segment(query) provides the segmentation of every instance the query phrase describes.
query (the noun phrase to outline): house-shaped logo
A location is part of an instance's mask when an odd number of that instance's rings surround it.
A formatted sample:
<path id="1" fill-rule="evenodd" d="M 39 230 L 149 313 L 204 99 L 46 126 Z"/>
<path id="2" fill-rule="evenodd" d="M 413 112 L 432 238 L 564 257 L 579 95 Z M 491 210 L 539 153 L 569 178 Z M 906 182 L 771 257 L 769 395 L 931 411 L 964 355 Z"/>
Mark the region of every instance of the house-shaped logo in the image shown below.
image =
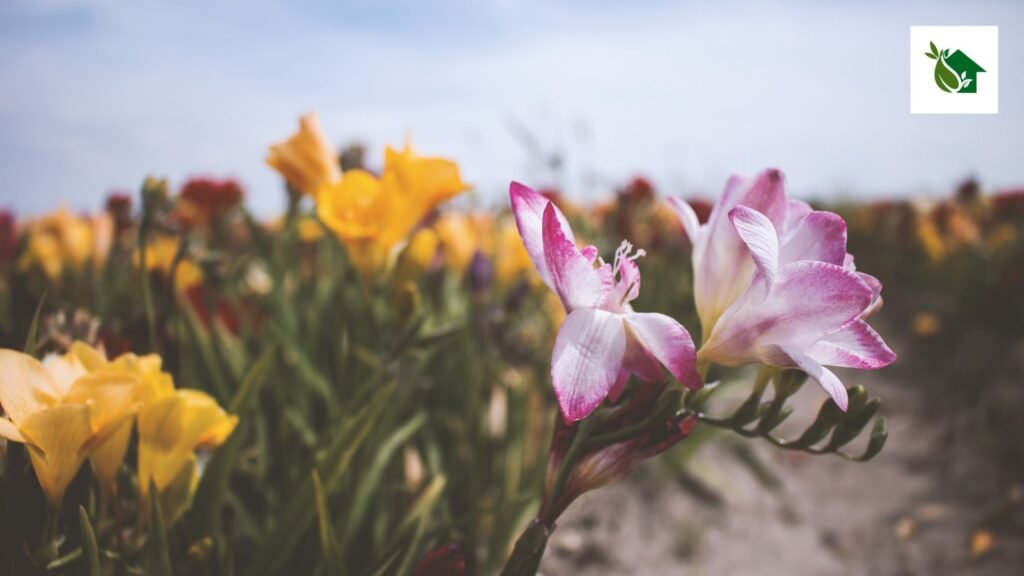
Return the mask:
<path id="1" fill-rule="evenodd" d="M 934 79 L 936 84 L 942 91 L 950 93 L 977 93 L 978 82 L 977 77 L 979 72 L 987 71 L 959 49 L 952 53 L 949 48 L 941 50 L 937 48 L 934 42 L 930 42 L 930 52 L 926 52 L 926 56 L 936 61 L 934 72 Z"/>

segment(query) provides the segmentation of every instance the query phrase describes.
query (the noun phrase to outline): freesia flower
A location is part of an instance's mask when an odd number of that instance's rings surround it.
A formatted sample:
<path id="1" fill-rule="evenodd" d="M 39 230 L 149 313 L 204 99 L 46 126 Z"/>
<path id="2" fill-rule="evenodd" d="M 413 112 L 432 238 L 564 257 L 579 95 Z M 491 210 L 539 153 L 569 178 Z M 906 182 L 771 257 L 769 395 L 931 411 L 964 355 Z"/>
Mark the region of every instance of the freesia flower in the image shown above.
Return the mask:
<path id="1" fill-rule="evenodd" d="M 557 336 L 552 357 L 552 379 L 563 417 L 569 422 L 584 419 L 607 397 L 616 398 L 632 373 L 648 383 L 664 381 L 663 365 L 682 385 L 697 389 L 703 384 L 695 371 L 694 345 L 687 330 L 673 319 L 662 314 L 634 312 L 630 303 L 639 295 L 641 277 L 635 259 L 643 254 L 642 250 L 634 254 L 628 240 L 621 244 L 611 265 L 602 261 L 593 245 L 579 250 L 568 222 L 559 209 L 542 195 L 519 183 L 512 183 L 510 190 L 512 207 L 523 243 L 541 278 L 560 298 L 568 315 Z"/>
<path id="2" fill-rule="evenodd" d="M 89 374 L 75 353 L 59 356 L 49 356 L 41 363 L 31 356 L 11 350 L 0 350 L 0 401 L 6 417 L 0 419 L 0 435 L 8 440 L 25 444 L 41 487 L 50 505 L 58 506 L 68 485 L 72 481 L 85 459 L 129 418 L 136 408 L 133 396 L 136 379 L 117 374 Z"/>
<path id="3" fill-rule="evenodd" d="M 813 210 L 805 203 L 786 198 L 781 172 L 770 170 L 759 174 L 751 183 L 734 177 L 715 205 L 707 223 L 700 226 L 692 209 L 682 201 L 671 199 L 693 245 L 696 302 L 705 338 L 697 359 L 732 366 L 758 362 L 778 367 L 802 369 L 818 382 L 841 408 L 847 408 L 847 393 L 838 377 L 824 365 L 870 369 L 886 366 L 896 357 L 864 319 L 880 306 L 881 285 L 875 278 L 855 271 L 852 257 L 846 253 L 846 224 L 839 215 Z"/>
<path id="4" fill-rule="evenodd" d="M 395 251 L 409 236 L 426 215 L 440 203 L 466 190 L 467 186 L 462 182 L 457 165 L 449 160 L 418 156 L 408 146 L 401 152 L 387 148 L 384 170 L 380 178 L 362 169 L 354 169 L 345 173 L 341 179 L 321 189 L 317 198 L 317 213 L 324 225 L 335 233 L 345 245 L 349 255 L 358 269 L 367 277 L 375 271 L 388 265 Z"/>
<path id="5" fill-rule="evenodd" d="M 270 147 L 266 162 L 277 171 L 294 187 L 304 194 L 315 198 L 322 186 L 338 181 L 342 174 L 337 154 L 327 141 L 319 125 L 318 117 L 314 111 L 300 118 L 299 130 L 291 138 Z"/>
<path id="6" fill-rule="evenodd" d="M 138 470 L 138 483 L 144 507 L 147 500 L 151 482 L 160 494 L 165 524 L 171 525 L 186 509 L 200 477 L 195 453 L 197 449 L 214 448 L 224 443 L 234 430 L 238 421 L 237 416 L 226 413 L 211 396 L 198 390 L 180 389 L 168 394 L 158 396 L 146 403 L 137 416 L 137 424 L 139 439 Z"/>
<path id="7" fill-rule="evenodd" d="M 137 409 L 147 402 L 173 393 L 174 387 L 171 375 L 162 370 L 162 358 L 155 354 L 140 356 L 130 353 L 125 353 L 110 361 L 100 352 L 81 342 L 75 342 L 69 351 L 90 375 L 134 381 L 134 386 L 130 394 Z M 115 492 L 117 474 L 124 460 L 131 437 L 132 421 L 130 418 L 120 422 L 106 440 L 97 445 L 89 457 L 92 467 L 101 487 L 109 497 Z"/>

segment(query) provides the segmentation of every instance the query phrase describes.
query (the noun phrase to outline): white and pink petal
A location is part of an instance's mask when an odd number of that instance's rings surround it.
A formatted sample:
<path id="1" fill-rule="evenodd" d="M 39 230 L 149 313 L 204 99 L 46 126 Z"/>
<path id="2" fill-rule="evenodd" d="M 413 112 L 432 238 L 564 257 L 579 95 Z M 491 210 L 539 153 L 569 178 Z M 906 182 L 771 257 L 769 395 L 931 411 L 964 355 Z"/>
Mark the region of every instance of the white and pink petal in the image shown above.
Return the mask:
<path id="1" fill-rule="evenodd" d="M 640 344 L 655 358 L 685 387 L 697 390 L 704 385 L 696 370 L 696 350 L 690 334 L 680 323 L 667 315 L 656 313 L 635 313 L 624 316 L 629 330 Z"/>
<path id="2" fill-rule="evenodd" d="M 581 308 L 573 311 L 568 315 L 557 336 L 552 357 L 551 375 L 556 396 L 564 419 L 568 422 L 581 420 L 591 413 L 608 395 L 616 387 L 626 350 L 626 336 L 622 318 L 616 314 L 593 308 Z"/>
<path id="3" fill-rule="evenodd" d="M 879 334 L 860 318 L 838 331 L 825 337 L 807 350 L 808 355 L 825 365 L 863 369 L 877 369 L 891 364 L 896 358 L 895 353 L 888 347 Z"/>
<path id="4" fill-rule="evenodd" d="M 544 259 L 551 281 L 551 286 L 561 299 L 566 310 L 570 311 L 583 307 L 591 307 L 599 303 L 612 287 L 611 267 L 605 264 L 595 269 L 594 262 L 582 254 L 571 238 L 567 237 L 558 217 L 557 208 L 550 202 L 544 212 L 543 225 L 543 239 Z"/>

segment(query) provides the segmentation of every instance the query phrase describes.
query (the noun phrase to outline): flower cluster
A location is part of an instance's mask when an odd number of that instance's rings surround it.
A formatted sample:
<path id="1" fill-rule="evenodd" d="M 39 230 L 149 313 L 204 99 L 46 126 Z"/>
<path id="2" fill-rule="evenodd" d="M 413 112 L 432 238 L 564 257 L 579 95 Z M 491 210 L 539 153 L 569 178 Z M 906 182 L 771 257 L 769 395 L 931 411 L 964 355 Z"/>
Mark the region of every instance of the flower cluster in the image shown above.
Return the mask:
<path id="1" fill-rule="evenodd" d="M 161 358 L 155 355 L 139 356 L 129 353 L 108 361 L 100 351 L 77 341 L 65 355 L 49 355 L 41 362 L 26 354 L 10 350 L 0 350 L 0 403 L 6 416 L 0 419 L 0 436 L 25 445 L 47 501 L 55 509 L 84 461 L 88 458 L 105 499 L 117 494 L 118 474 L 127 453 L 135 422 L 138 433 L 138 486 L 143 501 L 148 497 L 150 484 L 161 494 L 173 495 L 163 505 L 170 524 L 186 509 L 198 476 L 194 451 L 222 444 L 237 425 L 237 418 L 226 413 L 211 396 L 197 390 L 175 389 L 171 376 L 161 369 Z"/>
<path id="2" fill-rule="evenodd" d="M 465 191 L 468 187 L 461 179 L 457 165 L 446 159 L 419 156 L 407 145 L 401 150 L 386 147 L 383 171 L 379 176 L 358 167 L 342 173 L 339 160 L 324 138 L 315 115 L 311 114 L 301 119 L 299 132 L 286 141 L 271 147 L 267 161 L 301 192 L 316 199 L 318 217 L 345 245 L 351 259 L 365 277 L 371 276 L 377 271 L 390 265 L 395 252 L 429 213 L 439 204 Z"/>

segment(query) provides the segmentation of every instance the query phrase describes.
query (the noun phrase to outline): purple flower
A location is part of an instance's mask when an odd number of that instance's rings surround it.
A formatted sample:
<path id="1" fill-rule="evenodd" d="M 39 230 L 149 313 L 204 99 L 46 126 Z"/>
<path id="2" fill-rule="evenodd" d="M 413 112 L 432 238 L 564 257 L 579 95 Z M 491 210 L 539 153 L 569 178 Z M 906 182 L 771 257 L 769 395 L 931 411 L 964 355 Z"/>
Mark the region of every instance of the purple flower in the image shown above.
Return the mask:
<path id="1" fill-rule="evenodd" d="M 881 285 L 875 278 L 855 271 L 852 256 L 846 253 L 846 224 L 834 213 L 812 210 L 806 203 L 786 198 L 781 172 L 769 169 L 748 182 L 734 176 L 714 207 L 707 223 L 701 226 L 689 205 L 675 198 L 670 200 L 693 243 L 696 306 L 702 323 L 704 342 L 698 354 L 699 360 L 729 366 L 758 362 L 779 367 L 800 369 L 816 380 L 844 411 L 847 407 L 847 393 L 839 378 L 824 365 L 868 369 L 884 367 L 894 361 L 895 355 L 864 319 L 881 306 Z"/>
<path id="2" fill-rule="evenodd" d="M 510 190 L 512 207 L 523 243 L 541 278 L 560 298 L 568 315 L 557 336 L 552 358 L 552 380 L 564 420 L 571 422 L 586 418 L 607 396 L 616 399 L 632 373 L 645 382 L 664 381 L 663 365 L 682 385 L 699 389 L 703 384 L 695 369 L 695 347 L 687 330 L 673 319 L 662 314 L 634 312 L 630 303 L 639 295 L 641 279 L 635 260 L 645 253 L 641 250 L 633 253 L 630 243 L 623 240 L 611 265 L 601 260 L 594 245 L 579 250 L 568 222 L 559 209 L 544 196 L 521 184 L 511 183 Z"/>

